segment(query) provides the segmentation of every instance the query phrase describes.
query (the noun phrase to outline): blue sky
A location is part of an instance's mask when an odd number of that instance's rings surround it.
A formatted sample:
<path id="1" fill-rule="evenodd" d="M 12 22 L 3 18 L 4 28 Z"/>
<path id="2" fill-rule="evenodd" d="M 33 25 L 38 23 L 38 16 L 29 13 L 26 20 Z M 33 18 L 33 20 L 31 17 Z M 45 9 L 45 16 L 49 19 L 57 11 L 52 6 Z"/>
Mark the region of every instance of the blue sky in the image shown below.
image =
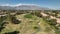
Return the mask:
<path id="1" fill-rule="evenodd" d="M 46 7 L 54 9 L 60 9 L 60 0 L 0 0 L 0 5 L 6 5 L 7 4 L 11 5 L 24 4 L 33 4 L 40 5 L 42 7 Z"/>

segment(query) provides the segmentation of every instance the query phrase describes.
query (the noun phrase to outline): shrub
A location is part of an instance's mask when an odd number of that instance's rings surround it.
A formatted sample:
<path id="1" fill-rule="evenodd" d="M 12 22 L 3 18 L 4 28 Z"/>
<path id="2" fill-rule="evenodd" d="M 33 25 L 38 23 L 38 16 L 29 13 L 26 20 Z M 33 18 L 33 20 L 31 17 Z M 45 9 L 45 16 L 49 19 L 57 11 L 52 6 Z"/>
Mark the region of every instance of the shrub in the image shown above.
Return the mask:
<path id="1" fill-rule="evenodd" d="M 1 16 L 0 19 L 1 17 L 1 21 L 5 20 L 7 17 L 8 16 Z"/>
<path id="2" fill-rule="evenodd" d="M 51 19 L 47 21 L 50 23 L 48 24 L 52 25 L 56 25 L 57 24 L 56 19 Z"/>
<path id="3" fill-rule="evenodd" d="M 5 17 L 0 17 L 0 33 L 5 27 L 3 26 L 7 23 L 2 22 L 5 20 Z"/>
<path id="4" fill-rule="evenodd" d="M 16 20 L 16 17 L 12 17 L 11 19 L 12 23 L 17 24 L 21 23 L 21 20 L 20 22 L 17 18 Z"/>
<path id="5" fill-rule="evenodd" d="M 6 27 L 2 27 L 2 25 L 0 28 L 0 32 Z"/>
<path id="6" fill-rule="evenodd" d="M 5 34 L 18 34 L 19 32 L 20 31 L 16 31 L 12 32 L 4 33 Z"/>
<path id="7" fill-rule="evenodd" d="M 39 28 L 40 27 L 34 26 L 34 29 L 38 30 Z"/>

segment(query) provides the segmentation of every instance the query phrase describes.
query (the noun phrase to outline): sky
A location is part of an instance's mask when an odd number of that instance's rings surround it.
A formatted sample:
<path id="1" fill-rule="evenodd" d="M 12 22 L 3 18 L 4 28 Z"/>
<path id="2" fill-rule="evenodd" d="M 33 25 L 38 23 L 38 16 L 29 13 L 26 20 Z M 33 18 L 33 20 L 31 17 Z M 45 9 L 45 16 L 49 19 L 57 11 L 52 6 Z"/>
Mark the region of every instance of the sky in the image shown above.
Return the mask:
<path id="1" fill-rule="evenodd" d="M 39 5 L 41 7 L 47 7 L 53 9 L 60 9 L 60 0 L 0 0 L 0 5 L 15 5 L 28 4 L 32 4 Z"/>

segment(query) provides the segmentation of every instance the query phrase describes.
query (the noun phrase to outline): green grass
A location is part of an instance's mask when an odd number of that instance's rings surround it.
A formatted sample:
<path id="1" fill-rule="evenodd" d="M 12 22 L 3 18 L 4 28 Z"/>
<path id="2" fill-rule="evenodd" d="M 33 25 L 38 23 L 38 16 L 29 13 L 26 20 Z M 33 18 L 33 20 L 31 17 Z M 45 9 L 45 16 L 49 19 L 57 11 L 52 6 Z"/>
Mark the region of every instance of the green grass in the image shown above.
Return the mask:
<path id="1" fill-rule="evenodd" d="M 23 16 L 26 18 L 32 18 L 34 16 L 31 14 L 27 14 Z"/>

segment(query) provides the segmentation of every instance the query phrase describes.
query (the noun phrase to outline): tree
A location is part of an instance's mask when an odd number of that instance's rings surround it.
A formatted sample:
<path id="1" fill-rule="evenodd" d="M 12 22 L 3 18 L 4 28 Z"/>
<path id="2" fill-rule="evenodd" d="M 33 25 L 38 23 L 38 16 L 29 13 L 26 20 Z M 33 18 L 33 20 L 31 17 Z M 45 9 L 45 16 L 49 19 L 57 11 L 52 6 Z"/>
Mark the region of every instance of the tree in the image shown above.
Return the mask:
<path id="1" fill-rule="evenodd" d="M 4 15 L 3 17 L 2 15 L 0 18 L 0 31 L 1 33 L 2 29 L 6 28 L 4 27 L 5 23 L 3 22 L 5 19 Z"/>
<path id="2" fill-rule="evenodd" d="M 57 24 L 56 19 L 51 19 L 47 21 L 50 23 L 48 24 L 52 25 L 56 25 Z"/>
<path id="3" fill-rule="evenodd" d="M 11 22 L 15 24 L 18 24 L 22 22 L 17 19 L 15 18 L 17 17 L 12 16 L 11 18 Z"/>

